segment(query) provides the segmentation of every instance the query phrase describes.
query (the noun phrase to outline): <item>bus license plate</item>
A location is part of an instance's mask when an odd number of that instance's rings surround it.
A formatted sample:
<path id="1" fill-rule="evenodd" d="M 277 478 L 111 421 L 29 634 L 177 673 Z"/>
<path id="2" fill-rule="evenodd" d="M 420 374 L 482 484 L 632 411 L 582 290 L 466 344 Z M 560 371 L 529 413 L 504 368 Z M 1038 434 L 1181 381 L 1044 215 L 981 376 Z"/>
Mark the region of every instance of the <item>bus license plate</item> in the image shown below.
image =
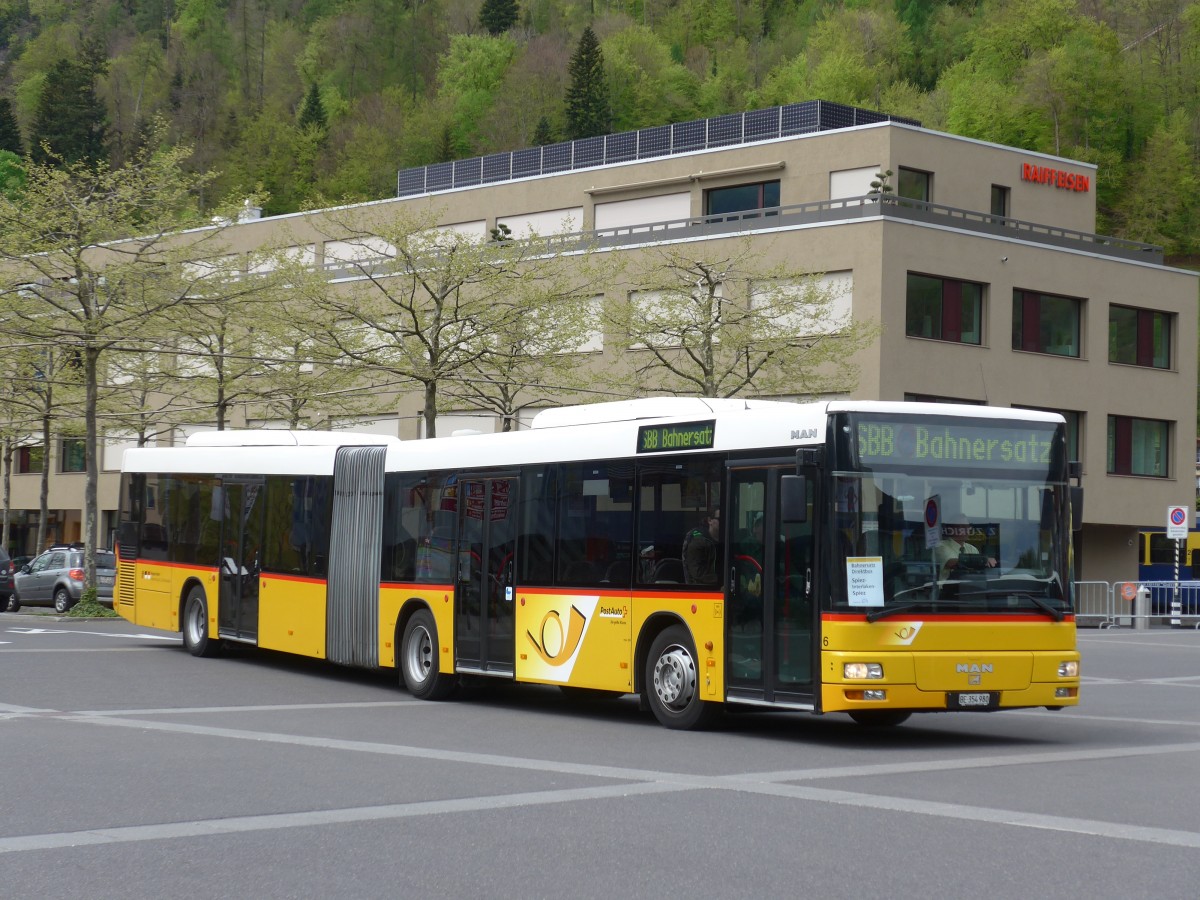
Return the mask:
<path id="1" fill-rule="evenodd" d="M 948 706 L 953 709 L 992 709 L 998 707 L 998 695 L 993 692 L 962 692 L 948 694 Z"/>

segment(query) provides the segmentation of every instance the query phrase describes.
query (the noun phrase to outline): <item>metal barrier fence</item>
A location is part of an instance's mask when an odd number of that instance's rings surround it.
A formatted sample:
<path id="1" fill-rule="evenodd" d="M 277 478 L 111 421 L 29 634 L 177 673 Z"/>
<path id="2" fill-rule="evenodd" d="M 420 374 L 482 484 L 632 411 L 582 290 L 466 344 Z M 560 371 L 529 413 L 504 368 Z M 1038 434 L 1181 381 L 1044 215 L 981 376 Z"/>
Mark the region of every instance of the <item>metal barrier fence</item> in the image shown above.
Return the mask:
<path id="1" fill-rule="evenodd" d="M 1076 582 L 1076 624 L 1081 627 L 1148 629 L 1152 627 L 1200 628 L 1200 581 L 1152 581 L 1108 582 Z"/>

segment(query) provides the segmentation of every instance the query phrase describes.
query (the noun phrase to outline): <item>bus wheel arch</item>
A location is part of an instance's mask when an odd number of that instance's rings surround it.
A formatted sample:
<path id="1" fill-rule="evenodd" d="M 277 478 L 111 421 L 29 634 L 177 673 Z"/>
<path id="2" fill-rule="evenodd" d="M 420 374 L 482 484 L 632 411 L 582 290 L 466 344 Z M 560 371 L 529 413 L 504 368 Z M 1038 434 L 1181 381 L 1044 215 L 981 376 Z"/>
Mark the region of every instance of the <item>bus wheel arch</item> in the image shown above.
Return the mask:
<path id="1" fill-rule="evenodd" d="M 646 627 L 639 642 L 637 671 L 641 674 L 640 692 L 644 702 L 663 726 L 673 729 L 701 729 L 712 725 L 721 714 L 723 704 L 702 700 L 703 668 L 690 628 L 676 617 L 664 617 L 657 627 Z"/>
<path id="2" fill-rule="evenodd" d="M 431 610 L 426 605 L 422 604 L 406 615 L 402 615 L 397 626 L 401 636 L 397 644 L 396 665 L 401 686 L 407 689 L 415 698 L 435 701 L 447 699 L 453 694 L 457 686 L 457 678 L 452 674 L 440 672 L 440 647 L 436 621 Z"/>

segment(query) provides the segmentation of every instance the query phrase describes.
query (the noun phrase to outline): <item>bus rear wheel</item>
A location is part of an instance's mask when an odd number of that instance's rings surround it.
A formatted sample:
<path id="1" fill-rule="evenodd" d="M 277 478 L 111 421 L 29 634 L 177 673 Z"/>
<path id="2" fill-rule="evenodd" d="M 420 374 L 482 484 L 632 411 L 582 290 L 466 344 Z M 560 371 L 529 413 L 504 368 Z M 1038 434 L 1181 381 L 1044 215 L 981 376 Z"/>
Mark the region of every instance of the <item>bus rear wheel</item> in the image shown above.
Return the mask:
<path id="1" fill-rule="evenodd" d="M 852 720 L 862 726 L 876 728 L 894 727 L 901 724 L 910 718 L 912 712 L 889 710 L 863 710 L 848 713 Z"/>
<path id="2" fill-rule="evenodd" d="M 432 613 L 422 608 L 410 618 L 404 629 L 399 662 L 401 684 L 417 699 L 440 700 L 449 698 L 457 685 L 454 676 L 440 673 L 437 628 Z"/>
<path id="3" fill-rule="evenodd" d="M 214 657 L 220 653 L 220 641 L 209 635 L 207 602 L 205 593 L 202 587 L 194 586 L 188 593 L 185 603 L 182 627 L 184 647 L 195 657 Z"/>
<path id="4" fill-rule="evenodd" d="M 698 729 L 711 726 L 721 713 L 721 704 L 704 702 L 700 696 L 702 675 L 691 634 L 683 625 L 675 625 L 665 629 L 656 637 L 651 645 L 646 665 L 644 690 L 650 707 L 660 724 L 670 729 Z"/>

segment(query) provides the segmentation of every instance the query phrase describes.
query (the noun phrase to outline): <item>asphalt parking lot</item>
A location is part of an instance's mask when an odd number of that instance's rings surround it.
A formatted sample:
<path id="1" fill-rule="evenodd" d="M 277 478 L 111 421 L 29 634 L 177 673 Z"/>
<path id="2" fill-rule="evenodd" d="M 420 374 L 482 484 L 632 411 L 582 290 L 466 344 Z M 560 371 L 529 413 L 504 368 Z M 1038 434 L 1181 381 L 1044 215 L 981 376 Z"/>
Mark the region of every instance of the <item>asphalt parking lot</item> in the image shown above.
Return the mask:
<path id="1" fill-rule="evenodd" d="M 346 897 L 403 896 L 502 897 L 781 896 L 816 897 L 1080 894 L 1090 897 L 1195 897 L 1200 871 L 1200 631 L 1161 630 L 1080 631 L 1085 693 L 1077 709 L 921 716 L 894 730 L 869 732 L 837 716 L 735 714 L 712 733 L 664 731 L 631 698 L 579 703 L 546 686 L 481 685 L 448 703 L 418 703 L 396 687 L 391 673 L 359 672 L 252 650 L 213 660 L 194 659 L 179 648 L 179 637 L 134 627 L 125 621 L 0 614 L 0 742 L 8 764 L 0 823 L 0 897 Z"/>

